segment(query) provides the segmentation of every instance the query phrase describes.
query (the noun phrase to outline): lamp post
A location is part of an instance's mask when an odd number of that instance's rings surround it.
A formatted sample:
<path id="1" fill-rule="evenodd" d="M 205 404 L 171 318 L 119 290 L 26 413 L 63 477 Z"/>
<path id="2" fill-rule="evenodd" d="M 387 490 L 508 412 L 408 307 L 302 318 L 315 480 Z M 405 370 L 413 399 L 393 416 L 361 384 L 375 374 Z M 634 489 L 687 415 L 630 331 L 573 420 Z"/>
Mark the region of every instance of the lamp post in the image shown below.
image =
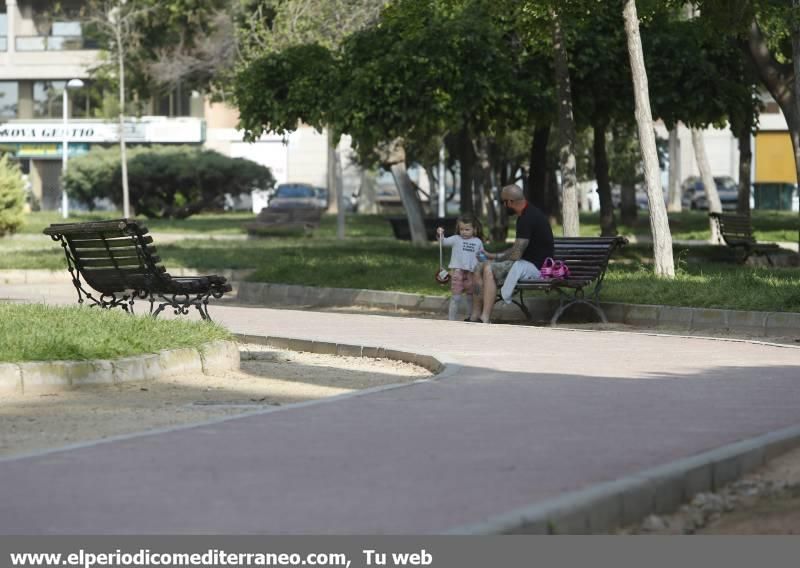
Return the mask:
<path id="1" fill-rule="evenodd" d="M 71 79 L 66 84 L 63 90 L 63 134 L 62 157 L 62 176 L 61 180 L 62 190 L 62 215 L 65 220 L 69 217 L 68 207 L 68 198 L 65 186 L 65 176 L 67 171 L 69 134 L 68 129 L 68 91 L 71 89 L 77 89 L 84 86 L 83 80 L 78 79 Z"/>

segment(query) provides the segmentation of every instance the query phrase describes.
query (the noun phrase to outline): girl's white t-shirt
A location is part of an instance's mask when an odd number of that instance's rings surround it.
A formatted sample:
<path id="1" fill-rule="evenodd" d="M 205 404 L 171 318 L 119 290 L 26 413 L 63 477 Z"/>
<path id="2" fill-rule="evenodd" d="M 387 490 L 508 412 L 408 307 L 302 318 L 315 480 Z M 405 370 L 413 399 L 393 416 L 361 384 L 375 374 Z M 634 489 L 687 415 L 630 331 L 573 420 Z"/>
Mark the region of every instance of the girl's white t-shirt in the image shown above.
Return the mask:
<path id="1" fill-rule="evenodd" d="M 476 256 L 477 252 L 483 249 L 483 245 L 481 239 L 474 237 L 468 239 L 464 239 L 458 234 L 442 239 L 442 245 L 453 248 L 449 265 L 449 268 L 460 269 L 473 272 L 479 262 Z"/>

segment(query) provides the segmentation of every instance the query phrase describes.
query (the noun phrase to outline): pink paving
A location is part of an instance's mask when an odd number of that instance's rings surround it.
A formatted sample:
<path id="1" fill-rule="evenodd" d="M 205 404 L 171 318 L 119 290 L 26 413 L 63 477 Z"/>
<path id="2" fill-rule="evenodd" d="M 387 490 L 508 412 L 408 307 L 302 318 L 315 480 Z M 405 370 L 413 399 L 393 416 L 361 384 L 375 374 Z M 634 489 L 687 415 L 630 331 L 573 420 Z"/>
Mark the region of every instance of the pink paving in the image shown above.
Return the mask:
<path id="1" fill-rule="evenodd" d="M 504 325 L 485 325 L 405 318 L 214 306 L 211 316 L 236 332 L 390 348 L 435 356 L 450 366 L 445 376 L 425 382 L 210 424 L 0 462 L 0 534 L 173 534 L 177 533 L 360 534 L 425 534 L 446 532 L 579 489 L 800 423 L 800 349 L 742 342 L 613 332 L 591 332 Z"/>

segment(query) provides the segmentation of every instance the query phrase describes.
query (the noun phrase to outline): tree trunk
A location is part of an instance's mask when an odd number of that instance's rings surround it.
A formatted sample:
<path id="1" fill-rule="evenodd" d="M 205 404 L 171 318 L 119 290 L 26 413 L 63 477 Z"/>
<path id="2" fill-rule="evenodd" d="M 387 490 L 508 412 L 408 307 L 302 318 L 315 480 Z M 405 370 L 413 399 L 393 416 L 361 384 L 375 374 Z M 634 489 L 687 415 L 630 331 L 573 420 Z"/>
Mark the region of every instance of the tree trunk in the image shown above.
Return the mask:
<path id="1" fill-rule="evenodd" d="M 474 169 L 476 158 L 473 145 L 467 129 L 463 129 L 459 134 L 457 139 L 458 151 L 458 156 L 460 167 L 460 212 L 464 214 L 475 214 L 475 209 L 473 200 L 474 194 L 473 189 Z"/>
<path id="2" fill-rule="evenodd" d="M 596 177 L 600 202 L 600 223 L 602 236 L 617 236 L 616 220 L 614 213 L 609 176 L 609 166 L 606 145 L 606 134 L 607 122 L 603 120 L 596 120 L 594 127 L 593 147 Z"/>
<path id="3" fill-rule="evenodd" d="M 556 172 L 556 170 L 551 168 L 547 171 L 546 184 L 547 189 L 545 205 L 549 218 L 559 224 L 563 223 L 561 215 L 562 209 L 560 200 L 563 196 L 560 195 L 559 187 Z"/>
<path id="4" fill-rule="evenodd" d="M 338 241 L 345 239 L 345 210 L 344 199 L 338 173 L 340 172 L 339 163 L 339 154 L 337 150 L 337 142 L 332 128 L 327 128 L 328 140 L 328 173 L 327 173 L 329 197 L 333 207 L 333 211 L 337 213 L 337 229 L 336 233 Z"/>
<path id="5" fill-rule="evenodd" d="M 704 188 L 709 212 L 722 213 L 721 203 L 706 152 L 702 131 L 696 128 L 692 128 L 691 132 L 693 145 L 697 162 Z M 710 229 L 711 233 L 710 244 L 722 244 L 721 236 L 718 229 L 718 225 L 713 219 L 709 218 Z"/>
<path id="6" fill-rule="evenodd" d="M 361 181 L 359 193 L 359 213 L 376 214 L 378 211 L 377 206 L 375 182 L 368 170 L 363 169 L 361 173 Z"/>
<path id="7" fill-rule="evenodd" d="M 119 131 L 120 157 L 122 185 L 123 218 L 131 218 L 129 184 L 127 166 L 127 158 L 125 132 L 124 126 L 125 104 L 125 76 L 124 53 L 124 47 L 122 39 L 122 32 L 118 14 L 115 26 L 118 56 L 119 76 Z"/>
<path id="8" fill-rule="evenodd" d="M 573 114 L 567 50 L 561 27 L 561 21 L 558 13 L 553 7 L 551 11 L 553 29 L 554 57 L 558 104 L 559 138 L 559 150 L 562 192 L 563 235 L 574 237 L 579 235 L 579 220 L 577 194 L 577 176 L 575 150 L 576 130 Z"/>
<path id="9" fill-rule="evenodd" d="M 344 192 L 341 151 L 337 148 L 335 152 L 335 184 L 338 202 L 337 213 L 337 239 L 342 241 L 345 237 L 345 217 L 347 207 Z"/>
<path id="10" fill-rule="evenodd" d="M 649 99 L 649 90 L 639 30 L 639 24 L 635 0 L 625 0 L 623 12 L 635 95 L 636 117 L 643 160 L 649 207 L 651 229 L 654 251 L 655 274 L 660 277 L 674 278 L 675 274 L 672 246 L 672 241 L 660 179 L 660 175 L 653 123 Z"/>
<path id="11" fill-rule="evenodd" d="M 750 215 L 750 204 L 752 155 L 751 128 L 748 120 L 746 124 L 741 128 L 738 134 L 739 156 L 739 178 L 737 202 L 737 213 L 742 214 Z"/>
<path id="12" fill-rule="evenodd" d="M 529 201 L 535 206 L 547 214 L 552 213 L 547 208 L 547 202 L 546 197 L 547 189 L 546 185 L 547 177 L 547 148 L 551 126 L 549 123 L 542 126 L 537 126 L 534 130 L 533 138 L 530 153 L 530 161 L 528 181 L 528 192 L 526 196 Z"/>
<path id="13" fill-rule="evenodd" d="M 621 186 L 621 201 L 620 205 L 621 215 L 621 221 L 624 226 L 633 227 L 637 224 L 638 210 L 636 199 L 636 189 L 634 183 L 623 183 Z"/>
<path id="14" fill-rule="evenodd" d="M 404 142 L 402 138 L 398 138 L 387 144 L 382 145 L 378 149 L 382 162 L 389 167 L 394 179 L 408 218 L 412 244 L 419 246 L 427 246 L 428 241 L 424 223 L 422 206 L 414 185 L 407 172 L 405 158 Z"/>
<path id="15" fill-rule="evenodd" d="M 494 202 L 492 178 L 492 169 L 490 159 L 490 154 L 489 143 L 485 135 L 481 135 L 478 140 L 476 156 L 476 188 L 478 188 L 480 198 L 482 203 L 482 207 L 485 207 L 488 227 L 491 234 L 495 233 L 498 217 Z"/>
<path id="16" fill-rule="evenodd" d="M 680 168 L 680 141 L 678 136 L 679 124 L 676 123 L 674 127 L 669 131 L 669 169 L 668 174 L 669 178 L 668 197 L 668 211 L 680 213 L 682 209 L 682 198 L 680 184 L 681 173 Z"/>

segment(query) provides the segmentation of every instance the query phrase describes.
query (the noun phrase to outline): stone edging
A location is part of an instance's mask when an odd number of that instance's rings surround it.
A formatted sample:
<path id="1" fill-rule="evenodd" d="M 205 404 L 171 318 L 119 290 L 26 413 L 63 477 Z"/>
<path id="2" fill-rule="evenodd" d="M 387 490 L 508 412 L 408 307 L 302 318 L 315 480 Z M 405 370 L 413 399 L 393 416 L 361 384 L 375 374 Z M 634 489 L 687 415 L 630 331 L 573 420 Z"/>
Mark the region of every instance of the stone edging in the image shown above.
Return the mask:
<path id="1" fill-rule="evenodd" d="M 148 354 L 111 360 L 69 361 L 45 361 L 14 363 L 0 363 L 0 392 L 14 392 L 22 394 L 52 392 L 92 385 L 155 380 L 181 374 L 194 373 L 211 374 L 215 372 L 239 369 L 240 359 L 237 343 L 230 341 L 215 341 L 203 345 L 200 349 L 186 348 L 163 350 L 156 354 Z"/>
<path id="2" fill-rule="evenodd" d="M 711 329 L 744 332 L 765 337 L 800 334 L 800 313 L 782 312 L 765 312 L 703 308 L 698 308 L 601 302 L 609 321 L 637 326 L 666 327 L 685 330 L 704 330 Z M 294 305 L 326 307 L 361 306 L 396 310 L 403 309 L 411 311 L 447 312 L 448 297 L 368 290 L 313 287 L 295 285 L 247 282 L 239 282 L 237 298 L 240 303 L 281 306 Z M 556 309 L 557 301 L 545 298 L 526 297 L 526 302 L 534 318 L 548 320 Z M 504 320 L 523 320 L 522 312 L 515 306 L 498 304 L 496 312 Z M 595 321 L 597 317 L 589 313 L 590 321 Z"/>
<path id="3" fill-rule="evenodd" d="M 263 345 L 279 349 L 327 355 L 357 357 L 384 358 L 418 365 L 440 376 L 450 365 L 433 356 L 413 353 L 389 348 L 369 346 L 364 346 L 294 338 L 265 336 L 244 334 L 234 334 L 238 341 L 247 344 Z"/>
<path id="4" fill-rule="evenodd" d="M 649 469 L 612 481 L 596 484 L 587 488 L 567 493 L 537 504 L 517 509 L 479 523 L 454 529 L 449 534 L 592 534 L 612 532 L 616 529 L 637 523 L 651 514 L 671 514 L 698 493 L 715 491 L 764 465 L 770 460 L 800 445 L 800 427 L 797 426 L 735 443 L 694 456 Z"/>

